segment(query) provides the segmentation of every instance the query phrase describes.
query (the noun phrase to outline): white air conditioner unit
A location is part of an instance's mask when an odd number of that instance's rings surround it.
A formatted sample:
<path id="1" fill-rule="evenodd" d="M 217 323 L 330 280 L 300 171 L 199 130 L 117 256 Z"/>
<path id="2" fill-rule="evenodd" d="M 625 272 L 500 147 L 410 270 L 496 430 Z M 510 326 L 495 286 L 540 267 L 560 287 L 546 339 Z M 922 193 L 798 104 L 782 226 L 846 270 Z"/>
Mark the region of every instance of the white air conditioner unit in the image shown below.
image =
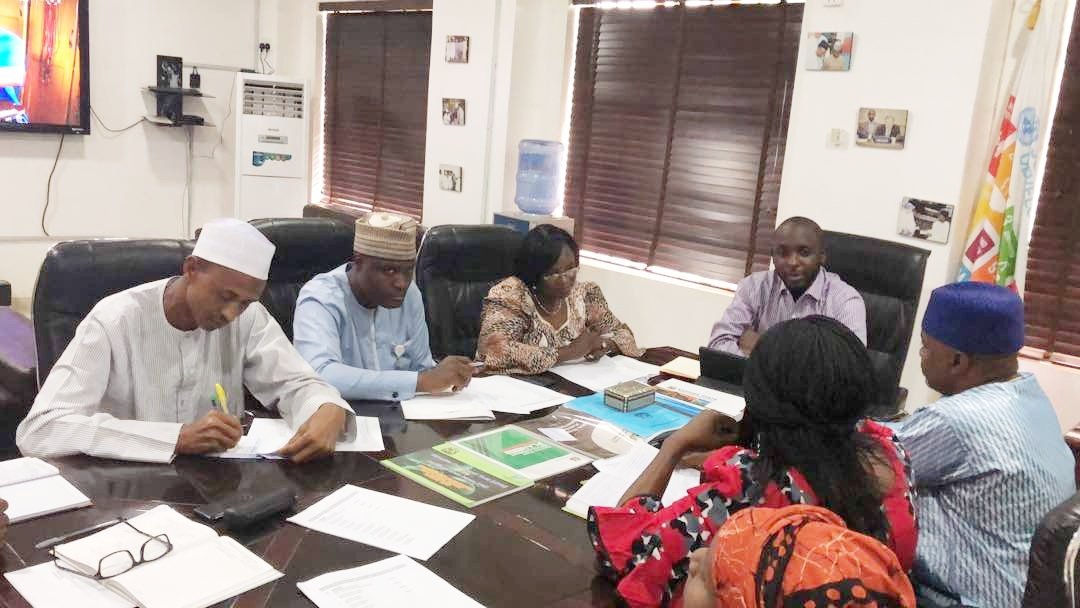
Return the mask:
<path id="1" fill-rule="evenodd" d="M 269 75 L 238 73 L 235 96 L 236 135 L 235 216 L 244 220 L 272 217 L 299 217 L 308 198 L 309 104 L 304 82 Z"/>

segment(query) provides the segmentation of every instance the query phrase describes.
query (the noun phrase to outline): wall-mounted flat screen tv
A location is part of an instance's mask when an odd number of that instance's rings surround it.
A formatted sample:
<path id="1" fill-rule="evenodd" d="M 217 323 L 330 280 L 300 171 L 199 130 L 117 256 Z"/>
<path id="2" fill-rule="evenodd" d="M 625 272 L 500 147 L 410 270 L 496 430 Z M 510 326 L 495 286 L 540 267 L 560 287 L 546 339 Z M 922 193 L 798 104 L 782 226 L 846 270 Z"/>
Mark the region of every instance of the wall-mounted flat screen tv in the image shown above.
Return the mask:
<path id="1" fill-rule="evenodd" d="M 17 131 L 86 134 L 90 131 L 88 8 L 89 0 L 0 0 L 0 131 Z"/>

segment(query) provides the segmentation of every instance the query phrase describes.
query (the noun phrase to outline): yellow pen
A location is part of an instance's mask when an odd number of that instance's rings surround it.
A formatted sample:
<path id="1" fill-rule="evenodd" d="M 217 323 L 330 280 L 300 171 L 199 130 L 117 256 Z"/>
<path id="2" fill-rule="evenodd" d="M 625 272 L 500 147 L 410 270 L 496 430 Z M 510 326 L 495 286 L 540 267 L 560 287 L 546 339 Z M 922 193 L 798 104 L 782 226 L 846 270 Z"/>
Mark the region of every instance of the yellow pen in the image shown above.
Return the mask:
<path id="1" fill-rule="evenodd" d="M 223 412 L 227 415 L 229 414 L 227 398 L 225 391 L 221 384 L 218 382 L 215 386 L 215 390 L 218 402 L 218 404 L 221 408 Z"/>

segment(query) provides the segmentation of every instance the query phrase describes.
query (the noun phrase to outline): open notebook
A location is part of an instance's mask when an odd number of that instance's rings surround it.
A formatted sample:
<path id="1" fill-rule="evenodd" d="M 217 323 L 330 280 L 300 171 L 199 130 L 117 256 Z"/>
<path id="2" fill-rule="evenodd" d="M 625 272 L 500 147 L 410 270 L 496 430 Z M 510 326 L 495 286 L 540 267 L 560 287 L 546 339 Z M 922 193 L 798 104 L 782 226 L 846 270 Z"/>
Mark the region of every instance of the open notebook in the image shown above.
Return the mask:
<path id="1" fill-rule="evenodd" d="M 11 524 L 50 514 L 91 505 L 91 500 L 60 475 L 57 467 L 36 458 L 19 458 L 0 462 L 0 497 L 8 502 L 7 514 Z"/>
<path id="2" fill-rule="evenodd" d="M 173 550 L 156 561 L 142 564 L 120 575 L 103 581 L 104 586 L 143 608 L 204 608 L 281 577 L 281 573 L 231 538 L 219 536 L 212 528 L 191 521 L 167 506 L 162 505 L 128 520 L 135 528 L 150 535 L 167 534 Z M 137 558 L 147 538 L 128 525 L 121 523 L 96 534 L 54 547 L 55 555 L 68 565 L 88 574 L 97 572 L 100 559 L 124 548 Z"/>

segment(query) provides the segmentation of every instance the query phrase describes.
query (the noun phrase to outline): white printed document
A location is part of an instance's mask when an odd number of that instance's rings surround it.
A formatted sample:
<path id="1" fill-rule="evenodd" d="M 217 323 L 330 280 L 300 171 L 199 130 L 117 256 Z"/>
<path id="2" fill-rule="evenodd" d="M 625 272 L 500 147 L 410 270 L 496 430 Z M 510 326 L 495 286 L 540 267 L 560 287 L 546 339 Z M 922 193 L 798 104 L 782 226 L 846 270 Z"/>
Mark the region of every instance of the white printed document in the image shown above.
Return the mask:
<path id="1" fill-rule="evenodd" d="M 360 567 L 328 573 L 297 584 L 298 588 L 314 603 L 320 608 L 392 608 L 437 606 L 441 608 L 482 608 L 484 607 L 423 566 L 403 554 Z"/>
<path id="2" fill-rule="evenodd" d="M 544 387 L 510 377 L 497 375 L 473 379 L 466 388 L 456 393 L 446 392 L 419 395 L 401 403 L 405 419 L 414 420 L 451 419 L 478 420 L 491 420 L 495 411 L 518 414 L 528 414 L 539 409 L 560 405 L 573 399 Z"/>
<path id="3" fill-rule="evenodd" d="M 24 457 L 0 462 L 0 497 L 8 502 L 7 516 L 12 524 L 42 516 L 92 505 L 91 500 L 74 486 L 60 475 L 56 467 L 40 459 Z"/>
<path id="4" fill-rule="evenodd" d="M 474 519 L 474 515 L 431 505 L 362 488 L 350 484 L 344 486 L 287 520 L 303 527 L 424 560 L 428 559 L 462 530 Z"/>
<path id="5" fill-rule="evenodd" d="M 659 373 L 659 367 L 626 356 L 619 355 L 612 357 L 603 357 L 594 362 L 573 362 L 560 364 L 552 368 L 551 371 L 567 380 L 596 392 L 602 392 L 607 388 L 628 381 L 652 377 Z"/>
<path id="6" fill-rule="evenodd" d="M 275 453 L 286 445 L 295 433 L 283 419 L 257 418 L 252 421 L 250 429 L 231 450 L 209 456 L 213 457 L 237 459 L 280 459 Z M 356 436 L 350 441 L 339 441 L 335 449 L 339 452 L 377 452 L 385 449 L 382 437 L 381 428 L 377 417 L 369 417 L 355 416 Z"/>
<path id="7" fill-rule="evenodd" d="M 600 471 L 590 479 L 567 501 L 564 510 L 581 518 L 587 517 L 588 509 L 594 506 L 619 507 L 619 499 L 641 475 L 658 453 L 657 449 L 641 441 L 629 453 L 602 460 L 594 461 L 593 465 Z M 699 485 L 700 472 L 693 469 L 677 469 L 671 477 L 661 500 L 666 505 L 683 497 L 689 489 Z"/>

